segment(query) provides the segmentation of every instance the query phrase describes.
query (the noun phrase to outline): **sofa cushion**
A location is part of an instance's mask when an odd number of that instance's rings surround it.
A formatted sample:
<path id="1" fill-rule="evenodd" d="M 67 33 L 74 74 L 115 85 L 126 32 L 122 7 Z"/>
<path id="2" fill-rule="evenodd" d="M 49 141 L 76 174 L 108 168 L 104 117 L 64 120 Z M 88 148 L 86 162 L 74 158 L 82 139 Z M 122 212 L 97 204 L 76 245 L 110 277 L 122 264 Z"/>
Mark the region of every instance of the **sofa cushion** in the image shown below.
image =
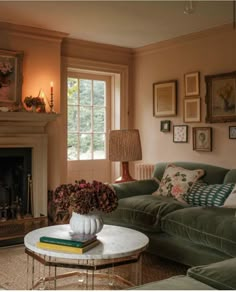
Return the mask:
<path id="1" fill-rule="evenodd" d="M 232 191 L 235 185 L 234 183 L 223 184 L 219 184 L 207 185 L 200 183 L 196 182 L 191 188 L 189 192 L 185 195 L 184 194 L 184 198 L 188 204 L 195 206 L 222 206 L 229 195 Z"/>
<path id="2" fill-rule="evenodd" d="M 160 221 L 161 217 L 169 213 L 179 209 L 184 208 L 184 204 L 178 202 L 172 198 L 166 197 L 155 197 L 151 195 L 139 195 L 126 198 L 120 199 L 118 204 L 118 208 L 114 211 L 110 213 L 106 214 L 102 214 L 104 222 L 110 224 L 117 224 L 144 231 L 148 231 L 155 232 L 160 231 Z"/>
<path id="3" fill-rule="evenodd" d="M 158 196 L 171 196 L 180 201 L 184 202 L 183 197 L 188 191 L 192 185 L 194 183 L 201 177 L 204 175 L 204 171 L 201 169 L 190 170 L 182 168 L 182 167 L 175 166 L 174 164 L 168 164 L 166 168 L 160 183 L 159 187 L 156 192 L 153 193 L 153 195 Z"/>
<path id="4" fill-rule="evenodd" d="M 236 259 L 234 258 L 212 264 L 203 266 L 198 266 L 188 269 L 187 274 L 189 276 L 216 289 L 223 290 L 228 290 L 230 289 L 235 290 L 236 288 Z"/>
<path id="5" fill-rule="evenodd" d="M 236 182 L 236 170 L 231 170 L 213 165 L 206 164 L 202 163 L 190 162 L 183 162 L 177 161 L 175 162 L 171 162 L 175 165 L 187 169 L 191 170 L 198 169 L 203 169 L 205 173 L 203 177 L 201 178 L 208 184 L 227 183 L 232 182 Z M 165 170 L 168 163 L 166 162 L 162 162 L 157 164 L 156 165 L 153 174 L 153 176 L 161 180 L 163 176 Z"/>
<path id="6" fill-rule="evenodd" d="M 234 208 L 236 208 L 236 185 L 235 185 L 232 191 L 227 198 L 224 203 L 223 207 Z"/>
<path id="7" fill-rule="evenodd" d="M 148 283 L 143 285 L 130 288 L 128 289 L 131 290 L 159 290 L 211 290 L 215 289 L 190 277 L 182 275 L 178 275 L 180 276 L 175 276 L 162 280 Z"/>
<path id="8" fill-rule="evenodd" d="M 168 234 L 182 238 L 194 243 L 216 249 L 230 256 L 236 256 L 236 223 L 235 210 L 230 208 L 214 207 L 190 207 L 170 213 L 162 218 L 161 226 L 162 230 Z"/>

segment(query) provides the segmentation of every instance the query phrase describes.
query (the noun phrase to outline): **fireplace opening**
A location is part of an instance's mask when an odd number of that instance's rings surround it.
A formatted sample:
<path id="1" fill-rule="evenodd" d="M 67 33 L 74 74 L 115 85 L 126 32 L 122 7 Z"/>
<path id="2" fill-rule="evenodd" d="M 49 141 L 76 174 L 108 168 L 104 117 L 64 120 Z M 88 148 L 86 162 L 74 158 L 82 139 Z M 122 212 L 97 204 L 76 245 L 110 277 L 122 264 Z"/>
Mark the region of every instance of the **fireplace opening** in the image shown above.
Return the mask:
<path id="1" fill-rule="evenodd" d="M 20 219 L 27 215 L 30 215 L 32 212 L 32 197 L 30 193 L 32 190 L 32 182 L 31 178 L 32 166 L 32 148 L 0 148 L 0 220 L 4 221 L 12 219 Z"/>

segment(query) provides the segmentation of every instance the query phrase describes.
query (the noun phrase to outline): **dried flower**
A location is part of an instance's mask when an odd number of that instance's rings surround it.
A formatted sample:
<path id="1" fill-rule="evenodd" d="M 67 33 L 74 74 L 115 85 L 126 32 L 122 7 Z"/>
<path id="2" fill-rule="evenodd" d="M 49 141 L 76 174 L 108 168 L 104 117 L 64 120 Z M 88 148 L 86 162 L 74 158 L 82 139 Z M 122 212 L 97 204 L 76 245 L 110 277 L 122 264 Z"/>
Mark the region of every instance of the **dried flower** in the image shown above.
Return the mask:
<path id="1" fill-rule="evenodd" d="M 85 181 L 85 180 L 75 181 L 75 184 L 63 184 L 56 188 L 54 195 L 54 201 L 57 206 L 62 210 L 68 210 L 69 208 L 73 211 L 80 214 L 87 214 L 95 210 L 100 211 L 107 213 L 111 212 L 117 208 L 118 204 L 118 198 L 113 189 L 108 185 L 101 182 L 95 181 L 91 183 Z"/>
<path id="2" fill-rule="evenodd" d="M 0 62 L 0 71 L 1 75 L 6 76 L 12 73 L 13 71 L 13 67 L 11 63 L 9 62 Z"/>
<path id="3" fill-rule="evenodd" d="M 39 97 L 37 97 L 27 96 L 24 100 L 24 102 L 27 107 L 31 107 L 33 106 L 37 107 L 45 105 L 45 103 L 43 99 Z"/>

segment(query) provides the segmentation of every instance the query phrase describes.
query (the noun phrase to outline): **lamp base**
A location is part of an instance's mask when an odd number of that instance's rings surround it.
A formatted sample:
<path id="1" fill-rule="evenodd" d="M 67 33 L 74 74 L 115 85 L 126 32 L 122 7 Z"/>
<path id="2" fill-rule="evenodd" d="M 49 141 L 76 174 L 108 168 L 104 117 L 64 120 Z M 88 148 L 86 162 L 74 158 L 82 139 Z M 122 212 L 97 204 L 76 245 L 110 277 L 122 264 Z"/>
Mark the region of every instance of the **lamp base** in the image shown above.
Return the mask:
<path id="1" fill-rule="evenodd" d="M 121 177 L 117 178 L 114 183 L 120 183 L 132 181 L 137 181 L 134 178 L 133 179 L 129 172 L 129 169 L 128 162 L 122 162 L 122 173 Z"/>

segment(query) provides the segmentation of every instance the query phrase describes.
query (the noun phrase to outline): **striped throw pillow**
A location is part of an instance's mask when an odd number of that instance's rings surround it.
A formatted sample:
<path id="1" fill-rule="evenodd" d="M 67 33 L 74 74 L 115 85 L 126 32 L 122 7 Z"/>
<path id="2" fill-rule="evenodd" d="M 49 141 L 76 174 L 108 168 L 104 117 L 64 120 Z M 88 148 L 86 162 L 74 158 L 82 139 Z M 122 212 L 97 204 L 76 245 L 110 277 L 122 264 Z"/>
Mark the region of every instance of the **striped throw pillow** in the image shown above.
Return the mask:
<path id="1" fill-rule="evenodd" d="M 220 184 L 206 185 L 202 183 L 194 183 L 192 187 L 188 193 L 184 198 L 188 204 L 195 206 L 222 206 L 227 198 L 229 196 L 233 189 L 235 185 L 235 183 Z"/>

